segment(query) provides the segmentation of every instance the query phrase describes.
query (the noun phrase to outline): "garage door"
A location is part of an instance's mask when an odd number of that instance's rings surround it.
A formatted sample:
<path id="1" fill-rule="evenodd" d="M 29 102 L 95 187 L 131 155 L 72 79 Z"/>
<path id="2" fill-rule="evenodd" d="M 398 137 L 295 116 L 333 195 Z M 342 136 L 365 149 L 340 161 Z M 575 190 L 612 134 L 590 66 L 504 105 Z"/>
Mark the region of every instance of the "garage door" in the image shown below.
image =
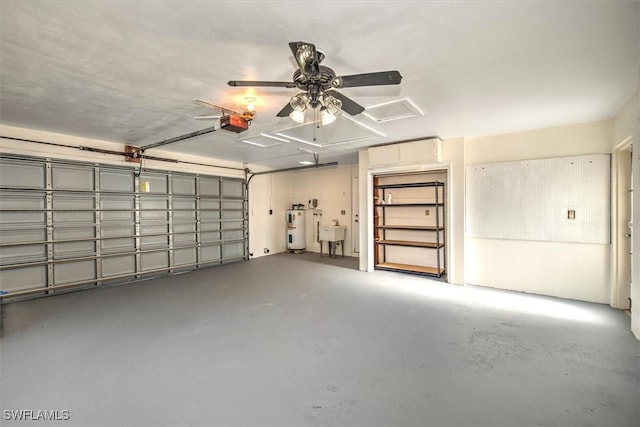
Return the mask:
<path id="1" fill-rule="evenodd" d="M 56 293 L 78 287 L 85 287 L 213 266 L 248 259 L 247 200 L 243 179 L 160 171 L 143 171 L 138 177 L 132 168 L 24 157 L 2 156 L 0 160 L 0 286 L 5 298 Z"/>

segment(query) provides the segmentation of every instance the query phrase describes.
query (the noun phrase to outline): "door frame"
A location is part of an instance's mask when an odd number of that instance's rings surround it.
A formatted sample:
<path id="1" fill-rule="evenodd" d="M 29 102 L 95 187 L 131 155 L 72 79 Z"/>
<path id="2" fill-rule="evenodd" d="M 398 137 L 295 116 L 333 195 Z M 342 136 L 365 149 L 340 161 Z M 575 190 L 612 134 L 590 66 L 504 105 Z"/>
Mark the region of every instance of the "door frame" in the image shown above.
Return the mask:
<path id="1" fill-rule="evenodd" d="M 359 176 L 352 176 L 352 205 L 351 214 L 352 236 L 352 255 L 357 257 L 360 251 L 360 245 L 359 236 L 360 232 L 359 225 L 360 218 L 359 199 Z"/>
<path id="2" fill-rule="evenodd" d="M 631 189 L 632 138 L 629 137 L 614 147 L 612 154 L 612 175 L 611 183 L 612 187 L 611 196 L 611 225 L 612 229 L 611 238 L 611 281 L 610 304 L 613 308 L 624 309 L 630 309 L 631 271 L 632 254 L 629 254 L 631 246 L 626 235 L 629 231 L 629 225 L 632 221 L 631 214 L 631 207 L 632 199 L 627 203 L 627 196 Z"/>
<path id="3" fill-rule="evenodd" d="M 360 173 L 360 227 L 360 259 L 359 270 L 370 272 L 374 271 L 374 257 L 373 206 L 373 178 L 377 175 L 402 174 L 438 172 L 446 172 L 446 188 L 445 192 L 446 206 L 444 219 L 445 223 L 445 239 L 447 243 L 445 247 L 446 273 L 441 280 L 452 284 L 453 267 L 461 260 L 457 259 L 458 253 L 453 250 L 454 235 L 451 226 L 455 223 L 454 213 L 453 180 L 452 165 L 448 162 L 419 165 L 408 165 L 388 167 L 361 168 Z M 363 174 L 366 179 L 362 179 Z"/>

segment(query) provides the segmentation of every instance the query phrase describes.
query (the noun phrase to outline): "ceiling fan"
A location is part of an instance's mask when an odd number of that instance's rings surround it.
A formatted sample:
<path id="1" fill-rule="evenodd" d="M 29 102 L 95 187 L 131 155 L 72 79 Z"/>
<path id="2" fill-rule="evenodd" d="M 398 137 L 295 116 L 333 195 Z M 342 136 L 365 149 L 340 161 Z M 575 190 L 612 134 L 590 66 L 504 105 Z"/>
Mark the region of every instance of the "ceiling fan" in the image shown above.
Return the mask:
<path id="1" fill-rule="evenodd" d="M 304 122 L 304 114 L 308 105 L 313 109 L 319 107 L 323 125 L 333 121 L 340 112 L 344 111 L 351 115 L 361 114 L 365 108 L 335 89 L 354 87 L 384 85 L 395 85 L 401 82 L 402 77 L 398 71 L 388 71 L 341 76 L 337 76 L 331 68 L 319 64 L 325 59 L 325 54 L 315 48 L 314 44 L 300 41 L 288 43 L 299 68 L 293 73 L 292 82 L 268 81 L 229 81 L 227 85 L 237 87 L 273 87 L 296 88 L 304 91 L 293 96 L 277 115 L 279 117 L 289 116 L 294 120 L 300 123 Z"/>

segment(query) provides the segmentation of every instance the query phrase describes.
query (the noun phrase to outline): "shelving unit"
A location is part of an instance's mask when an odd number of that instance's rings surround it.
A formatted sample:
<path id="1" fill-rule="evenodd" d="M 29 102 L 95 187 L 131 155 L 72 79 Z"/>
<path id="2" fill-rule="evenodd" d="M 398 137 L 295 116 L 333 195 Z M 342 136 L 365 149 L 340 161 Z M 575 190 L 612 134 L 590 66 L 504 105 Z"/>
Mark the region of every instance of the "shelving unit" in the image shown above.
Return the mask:
<path id="1" fill-rule="evenodd" d="M 440 180 L 416 182 L 392 182 L 399 179 L 396 175 L 392 181 L 386 176 L 374 177 L 374 263 L 376 269 L 398 271 L 431 276 L 442 277 L 446 272 L 445 231 L 444 223 L 445 213 L 445 183 Z M 393 193 L 390 199 L 391 189 Z"/>

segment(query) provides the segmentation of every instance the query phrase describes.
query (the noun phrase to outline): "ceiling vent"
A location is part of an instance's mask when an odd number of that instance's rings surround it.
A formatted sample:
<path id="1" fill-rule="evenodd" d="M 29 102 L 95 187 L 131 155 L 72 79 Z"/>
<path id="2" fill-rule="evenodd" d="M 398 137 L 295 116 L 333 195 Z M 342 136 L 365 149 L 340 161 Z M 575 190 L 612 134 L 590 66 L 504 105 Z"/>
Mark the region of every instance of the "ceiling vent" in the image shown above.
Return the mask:
<path id="1" fill-rule="evenodd" d="M 402 99 L 396 100 L 368 107 L 363 114 L 364 115 L 378 123 L 383 123 L 391 121 L 425 115 L 409 98 L 404 98 Z"/>

